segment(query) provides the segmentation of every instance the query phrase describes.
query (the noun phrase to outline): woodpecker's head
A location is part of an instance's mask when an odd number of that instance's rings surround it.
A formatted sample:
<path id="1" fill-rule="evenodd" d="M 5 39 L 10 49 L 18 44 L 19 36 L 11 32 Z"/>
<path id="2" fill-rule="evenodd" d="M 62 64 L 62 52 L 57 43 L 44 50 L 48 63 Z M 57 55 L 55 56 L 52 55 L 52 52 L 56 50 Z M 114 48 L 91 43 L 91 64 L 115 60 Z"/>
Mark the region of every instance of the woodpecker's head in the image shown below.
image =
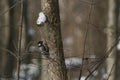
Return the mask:
<path id="1" fill-rule="evenodd" d="M 41 47 L 43 45 L 43 41 L 39 41 L 38 43 L 38 47 Z"/>

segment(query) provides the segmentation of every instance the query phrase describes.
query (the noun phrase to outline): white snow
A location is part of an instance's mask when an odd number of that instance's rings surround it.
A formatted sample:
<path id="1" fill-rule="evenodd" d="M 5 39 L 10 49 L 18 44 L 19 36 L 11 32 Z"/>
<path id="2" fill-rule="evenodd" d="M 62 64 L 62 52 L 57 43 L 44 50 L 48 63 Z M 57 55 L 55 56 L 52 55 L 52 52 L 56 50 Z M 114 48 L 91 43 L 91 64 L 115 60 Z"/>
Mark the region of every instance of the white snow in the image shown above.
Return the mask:
<path id="1" fill-rule="evenodd" d="M 82 75 L 81 80 L 85 80 L 86 78 L 87 77 L 83 76 Z"/>
<path id="2" fill-rule="evenodd" d="M 108 74 L 106 73 L 102 75 L 103 80 L 104 79 L 107 79 L 108 78 Z"/>
<path id="3" fill-rule="evenodd" d="M 37 25 L 40 25 L 46 22 L 47 20 L 47 19 L 44 13 L 42 11 L 41 13 L 40 11 L 39 16 L 36 22 L 37 22 Z"/>
<path id="4" fill-rule="evenodd" d="M 39 74 L 40 69 L 39 71 L 39 65 L 34 64 L 30 63 L 32 64 L 22 64 L 20 70 L 20 80 L 26 80 L 24 79 L 28 80 L 32 80 L 32 78 L 34 78 L 38 76 Z M 16 71 L 13 75 L 15 80 L 16 80 L 17 73 Z"/>
<path id="5" fill-rule="evenodd" d="M 19 77 L 20 75 L 20 80 L 24 80 L 26 76 L 25 70 L 26 72 L 27 68 L 27 64 L 23 64 L 20 66 L 20 70 Z M 17 77 L 17 72 L 16 71 L 13 75 L 15 80 Z"/>
<path id="6" fill-rule="evenodd" d="M 80 58 L 76 58 L 75 57 L 71 58 L 65 59 L 65 63 L 67 68 L 70 68 L 78 66 L 82 63 L 82 59 Z"/>
<path id="7" fill-rule="evenodd" d="M 120 50 L 120 40 L 119 43 L 117 45 L 117 49 Z"/>
<path id="8" fill-rule="evenodd" d="M 86 76 L 82 76 L 80 80 L 85 80 L 86 78 Z M 73 80 L 78 80 L 78 78 L 74 78 Z M 89 80 L 89 79 L 88 78 L 88 80 Z"/>
<path id="9" fill-rule="evenodd" d="M 31 80 L 39 75 L 39 66 L 34 64 L 29 64 L 28 67 L 27 76 L 27 80 Z"/>
<path id="10" fill-rule="evenodd" d="M 34 64 L 29 64 L 28 67 L 29 70 L 28 70 L 27 74 L 30 76 L 37 76 L 39 73 L 39 66 Z"/>

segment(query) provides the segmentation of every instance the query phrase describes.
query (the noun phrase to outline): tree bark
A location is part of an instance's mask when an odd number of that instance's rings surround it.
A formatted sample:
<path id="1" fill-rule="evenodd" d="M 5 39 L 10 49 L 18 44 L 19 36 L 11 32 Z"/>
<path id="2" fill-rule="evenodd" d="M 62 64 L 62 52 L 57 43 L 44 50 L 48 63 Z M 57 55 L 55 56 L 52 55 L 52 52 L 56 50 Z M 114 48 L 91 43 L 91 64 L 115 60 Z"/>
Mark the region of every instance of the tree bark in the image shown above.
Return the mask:
<path id="1" fill-rule="evenodd" d="M 9 22 L 9 12 L 5 13 L 2 15 L 4 19 L 3 20 L 2 24 L 3 26 L 1 27 L 4 27 L 4 30 L 2 30 L 3 32 L 2 42 L 1 40 L 2 43 L 1 48 L 4 48 L 2 49 L 4 50 L 0 49 L 2 50 L 1 53 L 2 51 L 1 65 L 1 79 L 7 80 L 11 80 L 10 79 L 12 76 L 13 64 L 13 60 L 14 60 L 13 56 L 8 53 L 5 49 L 8 48 L 9 40 L 8 42 L 9 39 L 10 34 L 9 36 L 9 34 L 10 30 L 9 32 L 9 27 L 8 27 L 10 23 Z M 9 7 L 8 3 L 9 5 L 8 0 L 3 0 L 4 5 L 3 3 L 5 9 L 4 10 L 4 11 L 0 13 L 2 13 L 9 8 Z"/>
<path id="2" fill-rule="evenodd" d="M 60 24 L 60 20 L 59 11 L 58 0 L 41 0 L 41 7 L 44 14 L 45 14 L 48 19 L 47 23 L 45 23 L 45 25 L 41 27 L 40 28 L 40 32 L 41 32 L 40 36 L 42 41 L 46 42 L 49 48 L 49 50 L 50 56 L 48 56 L 52 59 L 48 59 L 48 58 L 42 60 L 42 67 L 41 80 L 67 80 L 67 76 L 66 69 L 65 65 L 64 60 L 63 48 L 61 35 Z M 45 58 L 44 55 L 43 58 Z"/>
<path id="3" fill-rule="evenodd" d="M 117 41 L 117 37 L 119 36 L 117 36 L 118 22 L 118 12 L 119 14 L 118 3 L 117 4 L 118 0 L 109 0 L 109 4 L 108 17 L 108 24 L 107 31 L 108 29 L 107 34 L 107 47 L 108 51 Z M 109 75 L 112 70 L 111 76 L 110 74 L 109 79 L 110 80 L 116 80 L 115 74 L 116 72 L 116 65 L 115 67 L 116 63 L 115 65 L 116 61 L 117 49 L 118 48 L 114 47 L 110 54 L 108 59 L 107 60 L 107 71 Z"/>

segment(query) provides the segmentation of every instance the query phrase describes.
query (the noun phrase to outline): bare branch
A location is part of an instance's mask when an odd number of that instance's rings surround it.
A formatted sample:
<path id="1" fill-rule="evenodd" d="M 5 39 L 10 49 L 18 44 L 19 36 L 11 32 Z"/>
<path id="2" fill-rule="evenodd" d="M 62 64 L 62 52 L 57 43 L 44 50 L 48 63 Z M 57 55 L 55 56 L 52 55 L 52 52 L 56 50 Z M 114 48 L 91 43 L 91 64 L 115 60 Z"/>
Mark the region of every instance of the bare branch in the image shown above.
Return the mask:
<path id="1" fill-rule="evenodd" d="M 0 49 L 6 51 L 10 54 L 15 58 L 17 59 L 18 58 L 17 55 L 14 55 L 16 54 L 11 51 L 7 49 L 3 48 L 0 47 Z"/>
<path id="2" fill-rule="evenodd" d="M 117 41 L 108 51 L 106 49 L 105 56 L 102 58 L 101 59 L 100 63 L 98 63 L 98 65 L 93 69 L 95 70 L 91 71 L 91 73 L 87 76 L 85 80 L 86 80 L 91 76 L 93 72 L 99 68 L 106 60 L 109 56 L 114 47 L 117 45 L 120 40 L 119 38 Z"/>
<path id="3" fill-rule="evenodd" d="M 109 74 L 107 79 L 105 80 L 109 80 L 109 78 L 115 66 L 115 62 L 112 66 L 112 67 Z"/>
<path id="4" fill-rule="evenodd" d="M 22 2 L 18 0 L 17 3 L 16 1 L 14 5 L 13 5 L 8 9 L 4 11 L 0 14 L 0 16 L 2 16 L 9 11 L 15 7 L 20 3 L 22 3 Z"/>
<path id="5" fill-rule="evenodd" d="M 91 4 L 90 6 L 90 11 L 88 15 L 88 19 L 86 20 L 88 20 L 86 24 L 86 29 L 85 34 L 83 47 L 82 60 L 82 64 L 80 69 L 79 80 L 81 79 L 82 74 L 83 70 L 82 72 L 83 69 L 84 57 L 86 44 L 88 32 L 88 26 L 91 14 L 92 6 Z M 93 2 L 92 0 L 90 1 Z"/>
<path id="6" fill-rule="evenodd" d="M 22 30 L 23 26 L 22 23 L 23 25 L 23 0 L 19 0 L 22 2 L 21 5 L 21 11 L 20 15 L 21 13 L 20 20 L 20 26 L 18 27 L 19 29 L 19 33 L 18 46 L 18 57 L 22 56 L 21 55 L 21 44 L 22 36 L 22 32 L 23 28 Z M 17 80 L 19 80 L 20 67 L 21 61 L 19 57 L 17 60 Z"/>

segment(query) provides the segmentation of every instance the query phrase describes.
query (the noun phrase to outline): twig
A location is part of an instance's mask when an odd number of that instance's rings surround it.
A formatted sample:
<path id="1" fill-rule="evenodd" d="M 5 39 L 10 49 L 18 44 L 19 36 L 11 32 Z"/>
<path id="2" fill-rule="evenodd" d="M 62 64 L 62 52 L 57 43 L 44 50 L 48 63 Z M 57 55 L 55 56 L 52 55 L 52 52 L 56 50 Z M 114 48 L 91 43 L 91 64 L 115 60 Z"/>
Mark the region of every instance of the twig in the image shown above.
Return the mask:
<path id="1" fill-rule="evenodd" d="M 22 3 L 18 0 L 19 1 L 15 2 L 15 4 L 11 6 L 11 7 L 0 14 L 0 16 L 4 16 L 2 15 L 6 13 L 9 11 L 15 7 L 16 7 L 17 4 Z"/>
<path id="2" fill-rule="evenodd" d="M 23 25 L 22 27 L 23 21 L 23 0 L 21 0 L 22 4 L 21 2 L 21 12 L 20 23 L 19 30 L 19 34 L 18 47 L 18 53 L 17 66 L 17 80 L 19 80 L 20 67 L 21 62 L 20 58 L 21 54 L 21 46 L 22 34 L 22 29 Z"/>
<path id="3" fill-rule="evenodd" d="M 112 67 L 109 74 L 107 79 L 105 80 L 109 80 L 109 78 L 111 74 L 113 69 L 114 69 L 115 65 L 115 62 L 112 66 Z"/>
<path id="4" fill-rule="evenodd" d="M 14 44 L 16 44 L 13 40 L 12 42 L 16 52 L 18 51 L 17 48 L 18 47 Z"/>
<path id="5" fill-rule="evenodd" d="M 99 3 L 104 2 L 102 0 L 95 2 L 91 2 L 83 0 L 80 0 L 80 2 L 92 5 L 97 5 Z"/>
<path id="6" fill-rule="evenodd" d="M 0 50 L 1 49 L 8 52 L 10 54 L 15 58 L 17 59 L 17 55 L 16 55 L 11 51 L 5 48 L 1 48 L 0 46 Z"/>
<path id="7" fill-rule="evenodd" d="M 86 78 L 85 80 L 86 80 L 91 76 L 93 72 L 99 68 L 106 60 L 115 46 L 117 45 L 120 40 L 119 38 L 116 43 L 107 51 L 106 50 L 105 55 L 101 60 L 101 61 L 98 65 L 98 67 L 97 65 L 93 71 L 91 71 L 91 72 Z"/>
<path id="8" fill-rule="evenodd" d="M 79 80 L 81 79 L 82 74 L 83 70 L 82 72 L 83 69 L 84 59 L 85 50 L 87 38 L 88 30 L 88 26 L 90 18 L 92 7 L 92 5 L 90 5 L 90 11 L 88 15 L 88 19 L 86 20 L 88 20 L 86 26 L 86 30 L 84 40 L 83 48 L 82 61 L 81 68 L 80 69 Z M 93 2 L 92 0 L 90 1 Z"/>
<path id="9" fill-rule="evenodd" d="M 91 72 L 85 79 L 86 80 L 92 75 L 94 71 L 96 71 L 103 62 L 104 61 L 101 61 L 96 68 L 92 71 Z"/>

